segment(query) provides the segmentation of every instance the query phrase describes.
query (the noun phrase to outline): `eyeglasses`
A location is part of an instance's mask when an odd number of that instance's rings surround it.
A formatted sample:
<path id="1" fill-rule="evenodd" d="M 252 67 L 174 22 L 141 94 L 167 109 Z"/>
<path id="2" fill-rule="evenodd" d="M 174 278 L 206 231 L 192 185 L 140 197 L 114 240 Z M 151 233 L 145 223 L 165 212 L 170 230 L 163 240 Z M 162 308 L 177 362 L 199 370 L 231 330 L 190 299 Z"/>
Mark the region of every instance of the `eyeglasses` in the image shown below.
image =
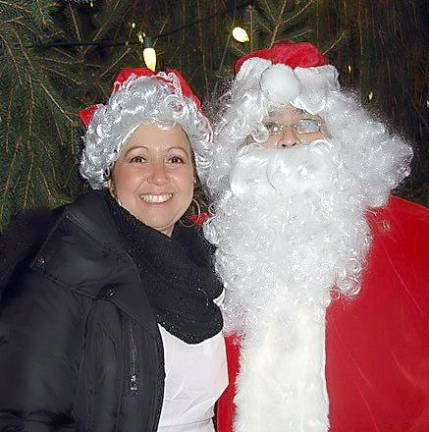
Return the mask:
<path id="1" fill-rule="evenodd" d="M 293 127 L 298 135 L 302 135 L 322 132 L 322 119 L 304 118 L 296 121 L 294 123 L 285 125 L 270 121 L 264 124 L 270 135 L 280 135 L 286 127 Z"/>

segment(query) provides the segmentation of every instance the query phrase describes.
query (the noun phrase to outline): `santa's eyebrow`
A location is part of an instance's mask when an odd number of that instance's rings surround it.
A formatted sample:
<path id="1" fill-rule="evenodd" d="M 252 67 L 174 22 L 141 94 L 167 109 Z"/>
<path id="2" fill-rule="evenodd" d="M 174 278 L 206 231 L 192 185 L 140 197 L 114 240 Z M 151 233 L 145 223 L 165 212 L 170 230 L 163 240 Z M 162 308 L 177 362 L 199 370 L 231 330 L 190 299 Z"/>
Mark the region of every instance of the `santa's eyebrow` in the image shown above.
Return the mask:
<path id="1" fill-rule="evenodd" d="M 295 113 L 302 114 L 309 114 L 308 112 L 302 109 L 297 108 L 293 108 L 293 110 L 291 110 Z"/>

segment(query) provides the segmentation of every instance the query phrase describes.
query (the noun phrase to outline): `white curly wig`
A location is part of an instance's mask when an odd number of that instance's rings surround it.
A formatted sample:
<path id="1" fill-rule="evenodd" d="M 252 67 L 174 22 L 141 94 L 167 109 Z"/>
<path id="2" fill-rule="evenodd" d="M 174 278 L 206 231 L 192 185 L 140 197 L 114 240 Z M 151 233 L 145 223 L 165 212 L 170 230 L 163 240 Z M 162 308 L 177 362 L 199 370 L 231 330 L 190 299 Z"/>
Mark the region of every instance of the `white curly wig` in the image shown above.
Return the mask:
<path id="1" fill-rule="evenodd" d="M 234 432 L 257 432 L 262 431 L 327 432 L 329 428 L 329 398 L 325 376 L 325 314 L 334 287 L 335 294 L 356 295 L 361 287 L 361 279 L 371 241 L 371 231 L 366 216 L 367 210 L 385 205 L 391 191 L 409 172 L 412 149 L 401 137 L 393 134 L 361 106 L 356 97 L 340 90 L 336 69 L 329 65 L 313 44 L 284 42 L 240 58 L 238 71 L 230 89 L 222 99 L 224 106 L 215 125 L 212 152 L 199 174 L 213 200 L 214 215 L 205 221 L 204 231 L 207 239 L 216 246 L 215 268 L 225 287 L 223 309 L 226 332 L 240 333 L 240 369 L 236 382 Z M 291 106 L 319 116 L 325 121 L 327 133 L 313 142 L 284 149 L 264 147 L 269 134 L 264 124 L 271 115 L 286 106 Z"/>
<path id="2" fill-rule="evenodd" d="M 93 189 L 100 189 L 107 186 L 108 172 L 118 158 L 128 139 L 138 126 L 144 123 L 156 124 L 164 129 L 179 124 L 188 136 L 195 158 L 197 169 L 204 169 L 202 160 L 208 160 L 208 150 L 212 137 L 212 131 L 209 121 L 201 111 L 198 99 L 194 96 L 182 77 L 175 71 L 159 72 L 155 74 L 147 75 L 148 70 L 144 68 L 131 70 L 138 71 L 144 70 L 145 75 L 141 76 L 135 73 L 130 73 L 123 83 L 116 80 L 113 93 L 105 105 L 98 105 L 94 111 L 86 133 L 83 138 L 84 148 L 80 164 L 80 173 L 89 183 Z"/>
<path id="3" fill-rule="evenodd" d="M 255 142 L 264 143 L 269 135 L 264 123 L 271 113 L 284 106 L 290 105 L 321 117 L 324 121 L 332 138 L 342 142 L 342 161 L 351 172 L 361 180 L 364 189 L 362 193 L 367 196 L 367 207 L 379 207 L 385 204 L 390 192 L 409 174 L 409 167 L 413 152 L 411 146 L 399 136 L 391 134 L 383 123 L 374 118 L 359 102 L 356 96 L 340 89 L 337 70 L 334 66 L 325 64 L 314 67 L 293 67 L 255 56 L 247 59 L 241 63 L 240 68 L 228 91 L 221 98 L 222 110 L 218 112 L 214 130 L 214 144 L 208 157 L 198 173 L 210 196 L 215 200 L 228 188 L 229 178 L 237 153 L 249 135 Z"/>

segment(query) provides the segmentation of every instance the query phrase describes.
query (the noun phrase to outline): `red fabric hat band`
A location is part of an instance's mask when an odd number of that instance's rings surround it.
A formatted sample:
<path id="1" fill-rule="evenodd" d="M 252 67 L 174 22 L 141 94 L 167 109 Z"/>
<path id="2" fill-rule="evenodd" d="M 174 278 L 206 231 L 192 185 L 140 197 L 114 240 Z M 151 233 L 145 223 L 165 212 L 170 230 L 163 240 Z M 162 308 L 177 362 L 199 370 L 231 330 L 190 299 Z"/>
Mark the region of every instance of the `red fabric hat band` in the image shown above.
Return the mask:
<path id="1" fill-rule="evenodd" d="M 126 68 L 121 71 L 116 78 L 113 86 L 112 95 L 116 93 L 121 88 L 123 83 L 132 75 L 136 75 L 138 77 L 145 76 L 150 77 L 154 77 L 156 80 L 164 82 L 170 86 L 174 90 L 176 90 L 172 82 L 162 76 L 159 75 L 146 68 L 143 67 L 139 68 Z M 167 74 L 174 74 L 180 85 L 183 95 L 192 99 L 201 112 L 201 102 L 195 95 L 188 84 L 183 77 L 177 70 L 172 69 L 168 69 L 164 72 Z M 91 121 L 95 111 L 100 105 L 95 104 L 79 112 L 79 115 L 83 124 L 87 127 Z"/>
<path id="2" fill-rule="evenodd" d="M 278 41 L 271 48 L 258 50 L 250 53 L 242 57 L 235 63 L 234 70 L 236 75 L 244 62 L 249 59 L 254 57 L 269 60 L 274 64 L 283 64 L 287 65 L 293 69 L 297 67 L 304 68 L 322 66 L 328 64 L 327 60 L 314 45 L 308 42 L 302 42 Z"/>

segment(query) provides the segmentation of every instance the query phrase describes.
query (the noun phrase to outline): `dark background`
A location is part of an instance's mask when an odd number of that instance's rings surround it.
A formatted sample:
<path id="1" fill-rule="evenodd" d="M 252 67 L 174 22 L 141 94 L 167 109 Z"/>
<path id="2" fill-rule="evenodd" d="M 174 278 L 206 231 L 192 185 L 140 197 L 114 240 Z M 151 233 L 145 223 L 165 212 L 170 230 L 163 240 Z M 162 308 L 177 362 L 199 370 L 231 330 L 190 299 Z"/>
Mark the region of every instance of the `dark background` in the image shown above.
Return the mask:
<path id="1" fill-rule="evenodd" d="M 83 131 L 77 114 L 81 108 L 108 99 L 114 77 L 123 66 L 144 66 L 139 34 L 154 37 L 159 69 L 170 67 L 180 69 L 202 101 L 210 105 L 231 75 L 233 63 L 237 57 L 252 50 L 267 47 L 278 39 L 309 40 L 315 43 L 338 69 L 343 86 L 360 91 L 362 102 L 377 115 L 388 121 L 392 129 L 413 141 L 415 152 L 412 175 L 395 193 L 429 206 L 429 155 L 428 151 L 429 73 L 428 51 L 429 6 L 427 0 L 257 0 L 251 1 L 229 0 L 90 0 L 54 2 L 50 1 L 5 0 L 0 5 L 0 143 L 2 150 L 0 162 L 0 229 L 6 225 L 11 216 L 22 208 L 47 205 L 53 207 L 69 201 L 86 186 L 76 175 Z M 248 30 L 251 41 L 242 45 L 231 38 L 231 30 L 237 24 Z"/>

